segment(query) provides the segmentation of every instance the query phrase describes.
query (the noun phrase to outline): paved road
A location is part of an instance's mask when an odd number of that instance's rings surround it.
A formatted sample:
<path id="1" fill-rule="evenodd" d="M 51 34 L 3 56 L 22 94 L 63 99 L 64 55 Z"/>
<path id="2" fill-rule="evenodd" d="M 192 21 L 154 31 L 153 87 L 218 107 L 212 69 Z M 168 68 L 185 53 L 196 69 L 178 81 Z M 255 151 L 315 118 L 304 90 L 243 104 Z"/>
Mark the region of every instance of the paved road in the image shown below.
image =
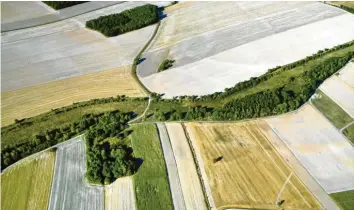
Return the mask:
<path id="1" fill-rule="evenodd" d="M 170 186 L 170 191 L 171 191 L 174 208 L 176 210 L 184 210 L 185 208 L 185 204 L 182 192 L 180 181 L 178 174 L 178 171 L 176 161 L 173 152 L 171 144 L 167 131 L 165 124 L 161 123 L 157 123 L 158 131 L 159 131 L 159 135 L 162 147 L 167 168 Z"/>

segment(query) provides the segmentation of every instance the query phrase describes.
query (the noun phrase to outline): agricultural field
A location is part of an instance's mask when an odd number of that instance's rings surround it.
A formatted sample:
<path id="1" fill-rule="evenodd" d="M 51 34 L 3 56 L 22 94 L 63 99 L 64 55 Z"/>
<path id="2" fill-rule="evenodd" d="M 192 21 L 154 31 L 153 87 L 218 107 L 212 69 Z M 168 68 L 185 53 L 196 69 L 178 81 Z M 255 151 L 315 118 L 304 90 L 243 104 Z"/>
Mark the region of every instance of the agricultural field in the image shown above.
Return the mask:
<path id="1" fill-rule="evenodd" d="M 21 119 L 30 117 L 58 108 L 70 105 L 75 102 L 86 101 L 95 98 L 101 98 L 114 97 L 117 95 L 125 95 L 133 97 L 141 97 L 146 96 L 144 92 L 131 76 L 131 65 L 119 68 L 91 73 L 79 76 L 24 88 L 17 90 L 2 92 L 2 125 L 7 125 L 13 123 L 15 119 Z"/>
<path id="2" fill-rule="evenodd" d="M 99 210 L 104 208 L 104 188 L 100 186 L 89 186 L 85 178 L 86 166 L 86 147 L 82 136 L 78 136 L 57 147 L 54 175 L 48 210 L 59 209 L 75 210 L 78 209 L 95 209 Z"/>
<path id="3" fill-rule="evenodd" d="M 30 1 L 26 2 L 1 2 L 1 24 L 5 23 L 9 23 L 17 21 L 22 20 L 28 19 L 55 13 L 55 10 L 54 10 L 45 4 L 41 2 L 35 1 Z"/>
<path id="4" fill-rule="evenodd" d="M 262 132 L 261 128 L 268 125 L 264 122 L 257 122 L 228 123 L 186 123 L 186 128 L 191 140 L 198 149 L 203 160 L 204 166 L 215 204 L 218 209 L 233 208 L 274 209 L 280 207 L 283 209 L 322 209 L 321 205 L 317 201 L 279 154 Z"/>
<path id="5" fill-rule="evenodd" d="M 123 177 L 125 178 L 120 178 L 110 185 L 106 187 L 105 188 L 105 210 L 117 210 L 115 209 L 124 210 L 135 210 L 135 196 L 133 184 L 133 181 L 131 177 Z"/>
<path id="6" fill-rule="evenodd" d="M 130 126 L 132 132 L 129 136 L 133 148 L 134 156 L 137 158 L 141 159 L 142 162 L 137 171 L 133 176 L 133 184 L 135 192 L 136 203 L 136 207 L 138 210 L 153 209 L 161 209 L 172 210 L 173 207 L 168 179 L 166 171 L 166 167 L 156 127 L 154 124 L 139 124 Z"/>
<path id="7" fill-rule="evenodd" d="M 202 95 L 220 91 L 232 86 L 238 82 L 261 75 L 271 68 L 298 60 L 325 48 L 331 47 L 354 39 L 353 31 L 354 27 L 350 23 L 354 21 L 354 16 L 338 8 L 317 2 L 232 2 L 221 4 L 214 2 L 190 2 L 174 5 L 166 9 L 167 17 L 163 19 L 159 30 L 151 45 L 143 56 L 146 60 L 139 64 L 137 71 L 143 84 L 152 92 L 166 93 L 165 97 L 170 97 L 178 95 Z M 158 66 L 165 59 L 171 59 L 176 60 L 173 67 L 167 71 L 156 73 Z M 331 40 L 327 37 L 337 37 Z M 312 15 L 315 10 L 317 15 Z M 288 43 L 292 43 L 290 47 Z"/>
<path id="8" fill-rule="evenodd" d="M 349 85 L 338 77 L 338 76 L 335 75 L 325 81 L 320 87 L 320 90 L 326 94 L 329 97 L 347 113 L 353 118 L 354 118 L 354 88 Z"/>
<path id="9" fill-rule="evenodd" d="M 339 73 L 338 77 L 346 83 L 353 88 L 354 88 L 354 60 L 353 60 L 347 64 Z"/>
<path id="10" fill-rule="evenodd" d="M 348 191 L 331 194 L 331 196 L 341 208 L 343 210 L 352 210 L 354 205 L 354 190 L 350 190 L 352 191 Z"/>
<path id="11" fill-rule="evenodd" d="M 326 116 L 326 118 L 330 120 L 336 128 L 340 129 L 344 127 L 350 123 L 354 121 L 354 119 L 351 117 L 340 107 L 332 100 L 325 94 L 320 90 L 317 90 L 316 94 L 311 98 L 311 101 L 314 106 L 322 113 Z M 339 92 L 341 91 L 336 90 Z"/>
<path id="12" fill-rule="evenodd" d="M 166 126 L 170 141 L 172 146 L 174 158 L 175 158 L 178 170 L 178 175 L 182 189 L 185 206 L 185 209 L 203 210 L 207 208 L 206 201 L 204 197 L 202 188 L 197 171 L 194 161 L 191 149 L 189 145 L 183 129 L 182 125 L 178 123 L 166 123 Z"/>
<path id="13" fill-rule="evenodd" d="M 1 209 L 6 210 L 14 209 L 19 210 L 46 210 L 48 205 L 52 180 L 55 157 L 55 152 L 51 151 L 47 151 L 28 158 L 2 172 L 1 177 Z"/>
<path id="14" fill-rule="evenodd" d="M 161 143 L 163 154 L 166 164 L 171 193 L 173 204 L 174 209 L 182 209 L 180 210 L 186 209 L 185 201 L 184 200 L 182 188 L 181 181 L 179 177 L 177 165 L 174 155 L 170 139 L 165 124 L 161 123 L 157 123 L 157 125 L 159 136 Z"/>
<path id="15" fill-rule="evenodd" d="M 306 104 L 298 110 L 298 111 L 280 116 L 272 117 L 266 120 L 277 135 L 281 138 L 302 164 L 324 189 L 328 193 L 332 193 L 354 189 L 354 171 L 353 164 L 354 148 L 324 116 L 320 112 L 310 105 Z"/>

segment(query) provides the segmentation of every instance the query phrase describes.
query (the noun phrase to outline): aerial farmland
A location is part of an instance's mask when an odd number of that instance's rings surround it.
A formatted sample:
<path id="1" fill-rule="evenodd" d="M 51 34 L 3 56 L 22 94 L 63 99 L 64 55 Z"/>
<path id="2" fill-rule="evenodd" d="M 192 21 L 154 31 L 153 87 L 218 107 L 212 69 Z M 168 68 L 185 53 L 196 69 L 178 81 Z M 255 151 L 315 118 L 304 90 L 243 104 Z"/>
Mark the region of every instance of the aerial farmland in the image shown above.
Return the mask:
<path id="1" fill-rule="evenodd" d="M 157 35 L 150 47 L 144 55 L 146 59 L 138 68 L 138 74 L 146 87 L 154 92 L 163 93 L 168 97 L 183 95 L 202 95 L 220 91 L 230 87 L 237 83 L 265 73 L 267 69 L 292 62 L 323 49 L 332 47 L 340 43 L 346 42 L 354 39 L 352 24 L 353 15 L 330 6 L 315 2 L 260 2 L 250 5 L 244 2 L 219 4 L 215 2 L 204 3 L 200 2 L 189 2 L 176 5 L 166 9 L 167 17 L 163 19 Z M 170 70 L 158 73 L 154 70 L 162 60 L 167 58 L 175 60 L 175 64 Z M 316 10 L 316 16 L 311 14 Z M 272 52 L 279 52 L 282 54 L 270 53 Z M 188 53 L 183 52 L 188 48 Z"/>
<path id="2" fill-rule="evenodd" d="M 116 1 L 93 2 L 79 1 L 1 2 L 1 209 L 8 210 L 192 210 L 241 210 L 354 210 L 354 23 L 354 6 L 353 2 L 269 1 L 238 2 Z"/>

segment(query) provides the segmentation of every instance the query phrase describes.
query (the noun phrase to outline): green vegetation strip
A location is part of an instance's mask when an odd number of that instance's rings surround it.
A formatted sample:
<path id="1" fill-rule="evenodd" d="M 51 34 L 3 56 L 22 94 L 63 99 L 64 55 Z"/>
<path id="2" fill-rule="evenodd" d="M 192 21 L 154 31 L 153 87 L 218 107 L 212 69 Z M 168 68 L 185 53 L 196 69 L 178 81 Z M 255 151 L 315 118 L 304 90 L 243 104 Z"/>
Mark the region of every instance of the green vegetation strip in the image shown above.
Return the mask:
<path id="1" fill-rule="evenodd" d="M 91 126 L 97 122 L 97 121 L 104 113 L 119 110 L 123 113 L 128 113 L 132 118 L 142 113 L 147 105 L 147 98 L 127 98 L 119 96 L 115 98 L 95 99 L 90 101 L 77 103 L 70 106 L 57 109 L 51 111 L 34 117 L 21 120 L 17 120 L 17 123 L 4 127 L 1 130 L 2 141 L 1 142 L 1 166 L 2 170 L 8 166 L 16 162 L 21 159 L 61 142 L 65 141 L 73 137 L 83 133 Z M 94 118 L 95 120 L 87 123 L 85 118 Z"/>
<path id="2" fill-rule="evenodd" d="M 43 3 L 44 3 L 56 10 L 62 9 L 76 5 L 88 2 L 89 1 L 43 1 Z"/>
<path id="3" fill-rule="evenodd" d="M 341 108 L 331 99 L 325 94 L 320 90 L 317 90 L 316 94 L 315 95 L 311 101 L 319 111 L 323 113 L 334 125 L 337 129 L 341 129 L 345 126 L 352 122 L 354 119 L 353 119 Z"/>
<path id="4" fill-rule="evenodd" d="M 354 145 L 354 124 L 351 124 L 351 125 L 344 130 L 343 129 L 343 133 Z"/>
<path id="5" fill-rule="evenodd" d="M 103 16 L 86 22 L 86 27 L 100 32 L 106 36 L 109 37 L 115 36 L 129 32 L 158 22 L 159 20 L 158 7 L 154 5 L 148 4 L 147 5 L 139 6 L 132 9 L 126 10 L 120 13 Z"/>
<path id="6" fill-rule="evenodd" d="M 164 159 L 156 127 L 154 124 L 140 124 L 131 126 L 132 132 L 129 136 L 131 140 L 135 157 L 141 158 L 142 162 L 138 170 L 133 176 L 136 198 L 138 210 L 149 209 L 173 209 L 172 202 Z"/>
<path id="7" fill-rule="evenodd" d="M 354 204 L 354 190 L 350 190 L 352 191 L 347 191 L 336 193 L 330 194 L 330 195 L 340 207 L 343 210 L 353 210 Z"/>

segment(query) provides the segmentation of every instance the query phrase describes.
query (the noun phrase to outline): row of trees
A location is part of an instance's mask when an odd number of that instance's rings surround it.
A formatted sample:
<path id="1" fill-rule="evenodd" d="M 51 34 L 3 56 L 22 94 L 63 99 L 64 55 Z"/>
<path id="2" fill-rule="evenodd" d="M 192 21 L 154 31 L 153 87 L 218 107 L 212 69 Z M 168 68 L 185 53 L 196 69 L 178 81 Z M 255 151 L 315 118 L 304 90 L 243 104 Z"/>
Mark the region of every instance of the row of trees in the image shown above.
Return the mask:
<path id="1" fill-rule="evenodd" d="M 291 77 L 288 82 L 281 87 L 272 90 L 268 90 L 248 95 L 244 97 L 233 100 L 220 107 L 212 108 L 203 106 L 191 107 L 186 111 L 183 112 L 174 110 L 166 112 L 164 112 L 157 110 L 154 115 L 154 119 L 159 121 L 172 120 L 236 120 L 274 115 L 280 114 L 295 110 L 298 108 L 308 100 L 322 82 L 344 66 L 353 58 L 354 52 L 350 52 L 340 57 L 332 57 L 327 59 L 323 62 L 306 71 L 302 74 L 295 78 Z M 184 100 L 198 100 L 194 97 L 190 97 L 188 98 L 184 98 Z M 171 100 L 170 103 L 180 103 L 176 100 Z"/>
<path id="2" fill-rule="evenodd" d="M 86 27 L 91 29 L 96 30 L 108 37 L 115 36 L 138 29 L 142 28 L 149 25 L 153 24 L 159 21 L 158 7 L 154 5 L 148 4 L 142 6 L 136 7 L 132 9 L 126 10 L 120 13 L 100 17 L 86 22 Z"/>
<path id="3" fill-rule="evenodd" d="M 46 4 L 56 10 L 57 10 L 73 6 L 79 4 L 85 3 L 89 1 L 42 1 Z"/>
<path id="4" fill-rule="evenodd" d="M 132 155 L 132 148 L 125 145 L 123 140 L 129 133 L 127 129 L 126 123 L 131 119 L 129 115 L 118 112 L 110 112 L 105 114 L 100 118 L 99 123 L 92 127 L 86 132 L 85 136 L 87 152 L 87 168 L 86 177 L 90 182 L 100 184 L 109 184 L 117 178 L 133 174 L 136 170 L 136 160 Z M 113 138 L 117 141 L 107 141 L 108 138 Z"/>

